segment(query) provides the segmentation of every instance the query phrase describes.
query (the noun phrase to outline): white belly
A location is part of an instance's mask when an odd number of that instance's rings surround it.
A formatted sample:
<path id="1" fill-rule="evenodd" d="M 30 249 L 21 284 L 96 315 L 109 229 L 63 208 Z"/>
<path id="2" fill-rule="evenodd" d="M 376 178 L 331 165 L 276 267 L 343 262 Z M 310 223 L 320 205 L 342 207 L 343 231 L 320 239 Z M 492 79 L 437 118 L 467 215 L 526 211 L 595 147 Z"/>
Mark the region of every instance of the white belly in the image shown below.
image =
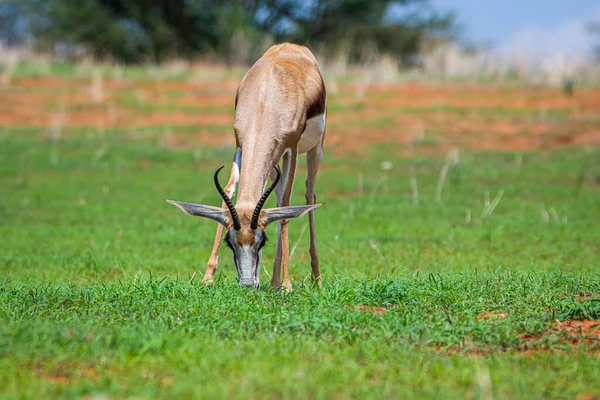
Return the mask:
<path id="1" fill-rule="evenodd" d="M 302 154 L 307 152 L 313 148 L 322 140 L 325 128 L 326 116 L 326 112 L 321 115 L 317 116 L 307 120 L 305 129 L 298 143 L 298 153 Z"/>

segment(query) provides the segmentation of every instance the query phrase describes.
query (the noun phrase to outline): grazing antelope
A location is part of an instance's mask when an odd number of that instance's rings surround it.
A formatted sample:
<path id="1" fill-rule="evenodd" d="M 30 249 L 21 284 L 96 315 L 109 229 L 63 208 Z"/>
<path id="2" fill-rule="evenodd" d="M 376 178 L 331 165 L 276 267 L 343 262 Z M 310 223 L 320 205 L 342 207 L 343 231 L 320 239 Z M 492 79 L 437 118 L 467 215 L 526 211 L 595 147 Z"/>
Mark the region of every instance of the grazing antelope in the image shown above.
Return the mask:
<path id="1" fill-rule="evenodd" d="M 267 238 L 265 227 L 274 221 L 279 221 L 278 237 L 271 286 L 290 290 L 288 228 L 289 219 L 301 217 L 308 212 L 310 228 L 310 249 L 312 274 L 317 283 L 321 282 L 317 248 L 314 209 L 322 204 L 316 204 L 315 186 L 317 173 L 321 162 L 326 116 L 326 91 L 317 61 L 308 48 L 293 44 L 285 43 L 273 46 L 256 62 L 243 78 L 236 95 L 234 129 L 237 147 L 233 160 L 231 175 L 224 189 L 219 185 L 218 174 L 222 167 L 215 172 L 214 183 L 223 200 L 221 208 L 210 206 L 166 200 L 191 215 L 213 219 L 219 223 L 212 251 L 203 280 L 205 284 L 212 283 L 218 264 L 218 256 L 223 228 L 226 228 L 225 241 L 232 251 L 240 285 L 259 287 L 261 254 Z M 295 176 L 298 154 L 307 153 L 306 206 L 289 206 Z M 262 209 L 267 198 L 274 188 L 276 193 L 278 208 Z M 239 181 L 239 189 L 236 206 L 231 202 Z M 263 193 L 269 176 L 273 182 Z M 283 159 L 281 172 L 277 164 Z M 281 284 L 281 269 L 283 269 L 283 284 Z"/>

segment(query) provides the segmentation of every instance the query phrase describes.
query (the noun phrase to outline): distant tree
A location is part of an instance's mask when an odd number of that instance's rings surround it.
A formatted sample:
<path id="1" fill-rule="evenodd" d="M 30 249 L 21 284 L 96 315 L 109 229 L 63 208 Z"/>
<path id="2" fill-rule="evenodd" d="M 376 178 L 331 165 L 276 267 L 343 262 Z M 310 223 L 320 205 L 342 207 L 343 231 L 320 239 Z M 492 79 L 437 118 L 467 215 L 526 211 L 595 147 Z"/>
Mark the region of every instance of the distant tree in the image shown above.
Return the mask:
<path id="1" fill-rule="evenodd" d="M 427 35 L 440 35 L 452 38 L 457 32 L 453 13 L 439 14 L 430 7 L 428 0 L 314 0 L 310 1 L 278 0 L 240 0 L 250 15 L 254 27 L 270 34 L 278 41 L 286 40 L 307 45 L 326 52 L 336 51 L 342 48 L 348 50 L 351 61 L 357 61 L 364 57 L 366 53 L 387 53 L 396 56 L 400 59 L 408 60 L 418 52 L 421 40 Z"/>
<path id="2" fill-rule="evenodd" d="M 148 0 L 20 0 L 28 21 L 28 27 L 40 48 L 48 50 L 63 49 L 82 49 L 100 59 L 111 58 L 122 62 L 160 61 L 173 56 L 188 58 L 211 55 L 225 59 L 230 63 L 252 60 L 268 43 L 286 40 L 308 45 L 321 52 L 331 52 L 346 48 L 351 61 L 361 60 L 369 54 L 387 53 L 405 61 L 417 52 L 422 38 L 428 35 L 453 35 L 454 21 L 452 14 L 436 14 L 425 0 Z"/>
<path id="3" fill-rule="evenodd" d="M 54 49 L 57 45 L 68 46 L 83 46 L 98 59 L 113 58 L 123 62 L 158 61 L 174 55 L 191 55 L 208 51 L 216 46 L 218 39 L 218 31 L 216 24 L 218 7 L 210 0 L 195 1 L 173 0 L 82 0 L 75 2 L 68 0 L 25 0 L 29 11 L 30 30 L 36 38 L 39 46 L 46 49 Z"/>

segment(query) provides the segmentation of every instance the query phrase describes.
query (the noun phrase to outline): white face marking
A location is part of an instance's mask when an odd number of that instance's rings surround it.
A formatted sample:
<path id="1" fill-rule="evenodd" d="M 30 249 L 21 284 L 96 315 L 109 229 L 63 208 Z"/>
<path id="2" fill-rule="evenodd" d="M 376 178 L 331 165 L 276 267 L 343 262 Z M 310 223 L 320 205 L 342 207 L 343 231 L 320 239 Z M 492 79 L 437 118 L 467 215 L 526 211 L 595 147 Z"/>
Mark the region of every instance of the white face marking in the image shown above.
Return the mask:
<path id="1" fill-rule="evenodd" d="M 298 144 L 298 151 L 300 154 L 305 153 L 310 150 L 318 144 L 322 138 L 324 133 L 326 121 L 326 111 L 321 115 L 319 115 L 307 120 L 305 129 L 302 135 Z"/>
<path id="2" fill-rule="evenodd" d="M 237 242 L 236 235 L 236 231 L 230 231 L 226 237 L 226 241 L 232 252 L 232 259 L 235 266 L 240 284 L 244 286 L 254 286 L 258 287 L 260 283 L 260 268 L 262 256 L 262 251 L 261 242 L 263 245 L 264 233 L 257 230 L 256 242 L 252 245 L 241 245 Z"/>
<path id="3" fill-rule="evenodd" d="M 259 267 L 257 264 L 258 258 L 258 250 L 251 246 L 246 245 L 242 246 L 239 246 L 235 253 L 239 252 L 237 260 L 238 263 L 237 266 L 239 272 L 238 276 L 241 284 L 257 284 L 256 276 L 256 272 Z"/>

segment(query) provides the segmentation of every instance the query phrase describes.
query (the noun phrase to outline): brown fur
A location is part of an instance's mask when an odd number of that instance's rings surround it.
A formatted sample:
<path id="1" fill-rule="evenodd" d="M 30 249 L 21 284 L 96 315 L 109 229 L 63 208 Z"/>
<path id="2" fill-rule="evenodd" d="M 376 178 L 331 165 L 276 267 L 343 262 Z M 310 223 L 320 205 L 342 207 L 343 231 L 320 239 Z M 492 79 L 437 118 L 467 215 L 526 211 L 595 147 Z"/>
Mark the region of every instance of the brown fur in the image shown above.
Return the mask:
<path id="1" fill-rule="evenodd" d="M 251 246 L 254 244 L 255 240 L 255 232 L 251 229 L 249 225 L 243 225 L 241 229 L 237 232 L 236 236 L 237 242 L 241 245 L 246 245 Z"/>
<path id="2" fill-rule="evenodd" d="M 310 113 L 312 117 L 318 109 L 324 112 L 325 102 L 324 84 L 315 58 L 307 47 L 285 43 L 270 48 L 265 54 L 248 72 L 242 81 L 238 90 L 236 114 L 234 128 L 237 143 L 242 149 L 241 177 L 236 208 L 240 214 L 252 213 L 257 202 L 261 196 L 268 176 L 272 169 L 279 161 L 283 153 L 287 149 L 296 147 Z"/>

